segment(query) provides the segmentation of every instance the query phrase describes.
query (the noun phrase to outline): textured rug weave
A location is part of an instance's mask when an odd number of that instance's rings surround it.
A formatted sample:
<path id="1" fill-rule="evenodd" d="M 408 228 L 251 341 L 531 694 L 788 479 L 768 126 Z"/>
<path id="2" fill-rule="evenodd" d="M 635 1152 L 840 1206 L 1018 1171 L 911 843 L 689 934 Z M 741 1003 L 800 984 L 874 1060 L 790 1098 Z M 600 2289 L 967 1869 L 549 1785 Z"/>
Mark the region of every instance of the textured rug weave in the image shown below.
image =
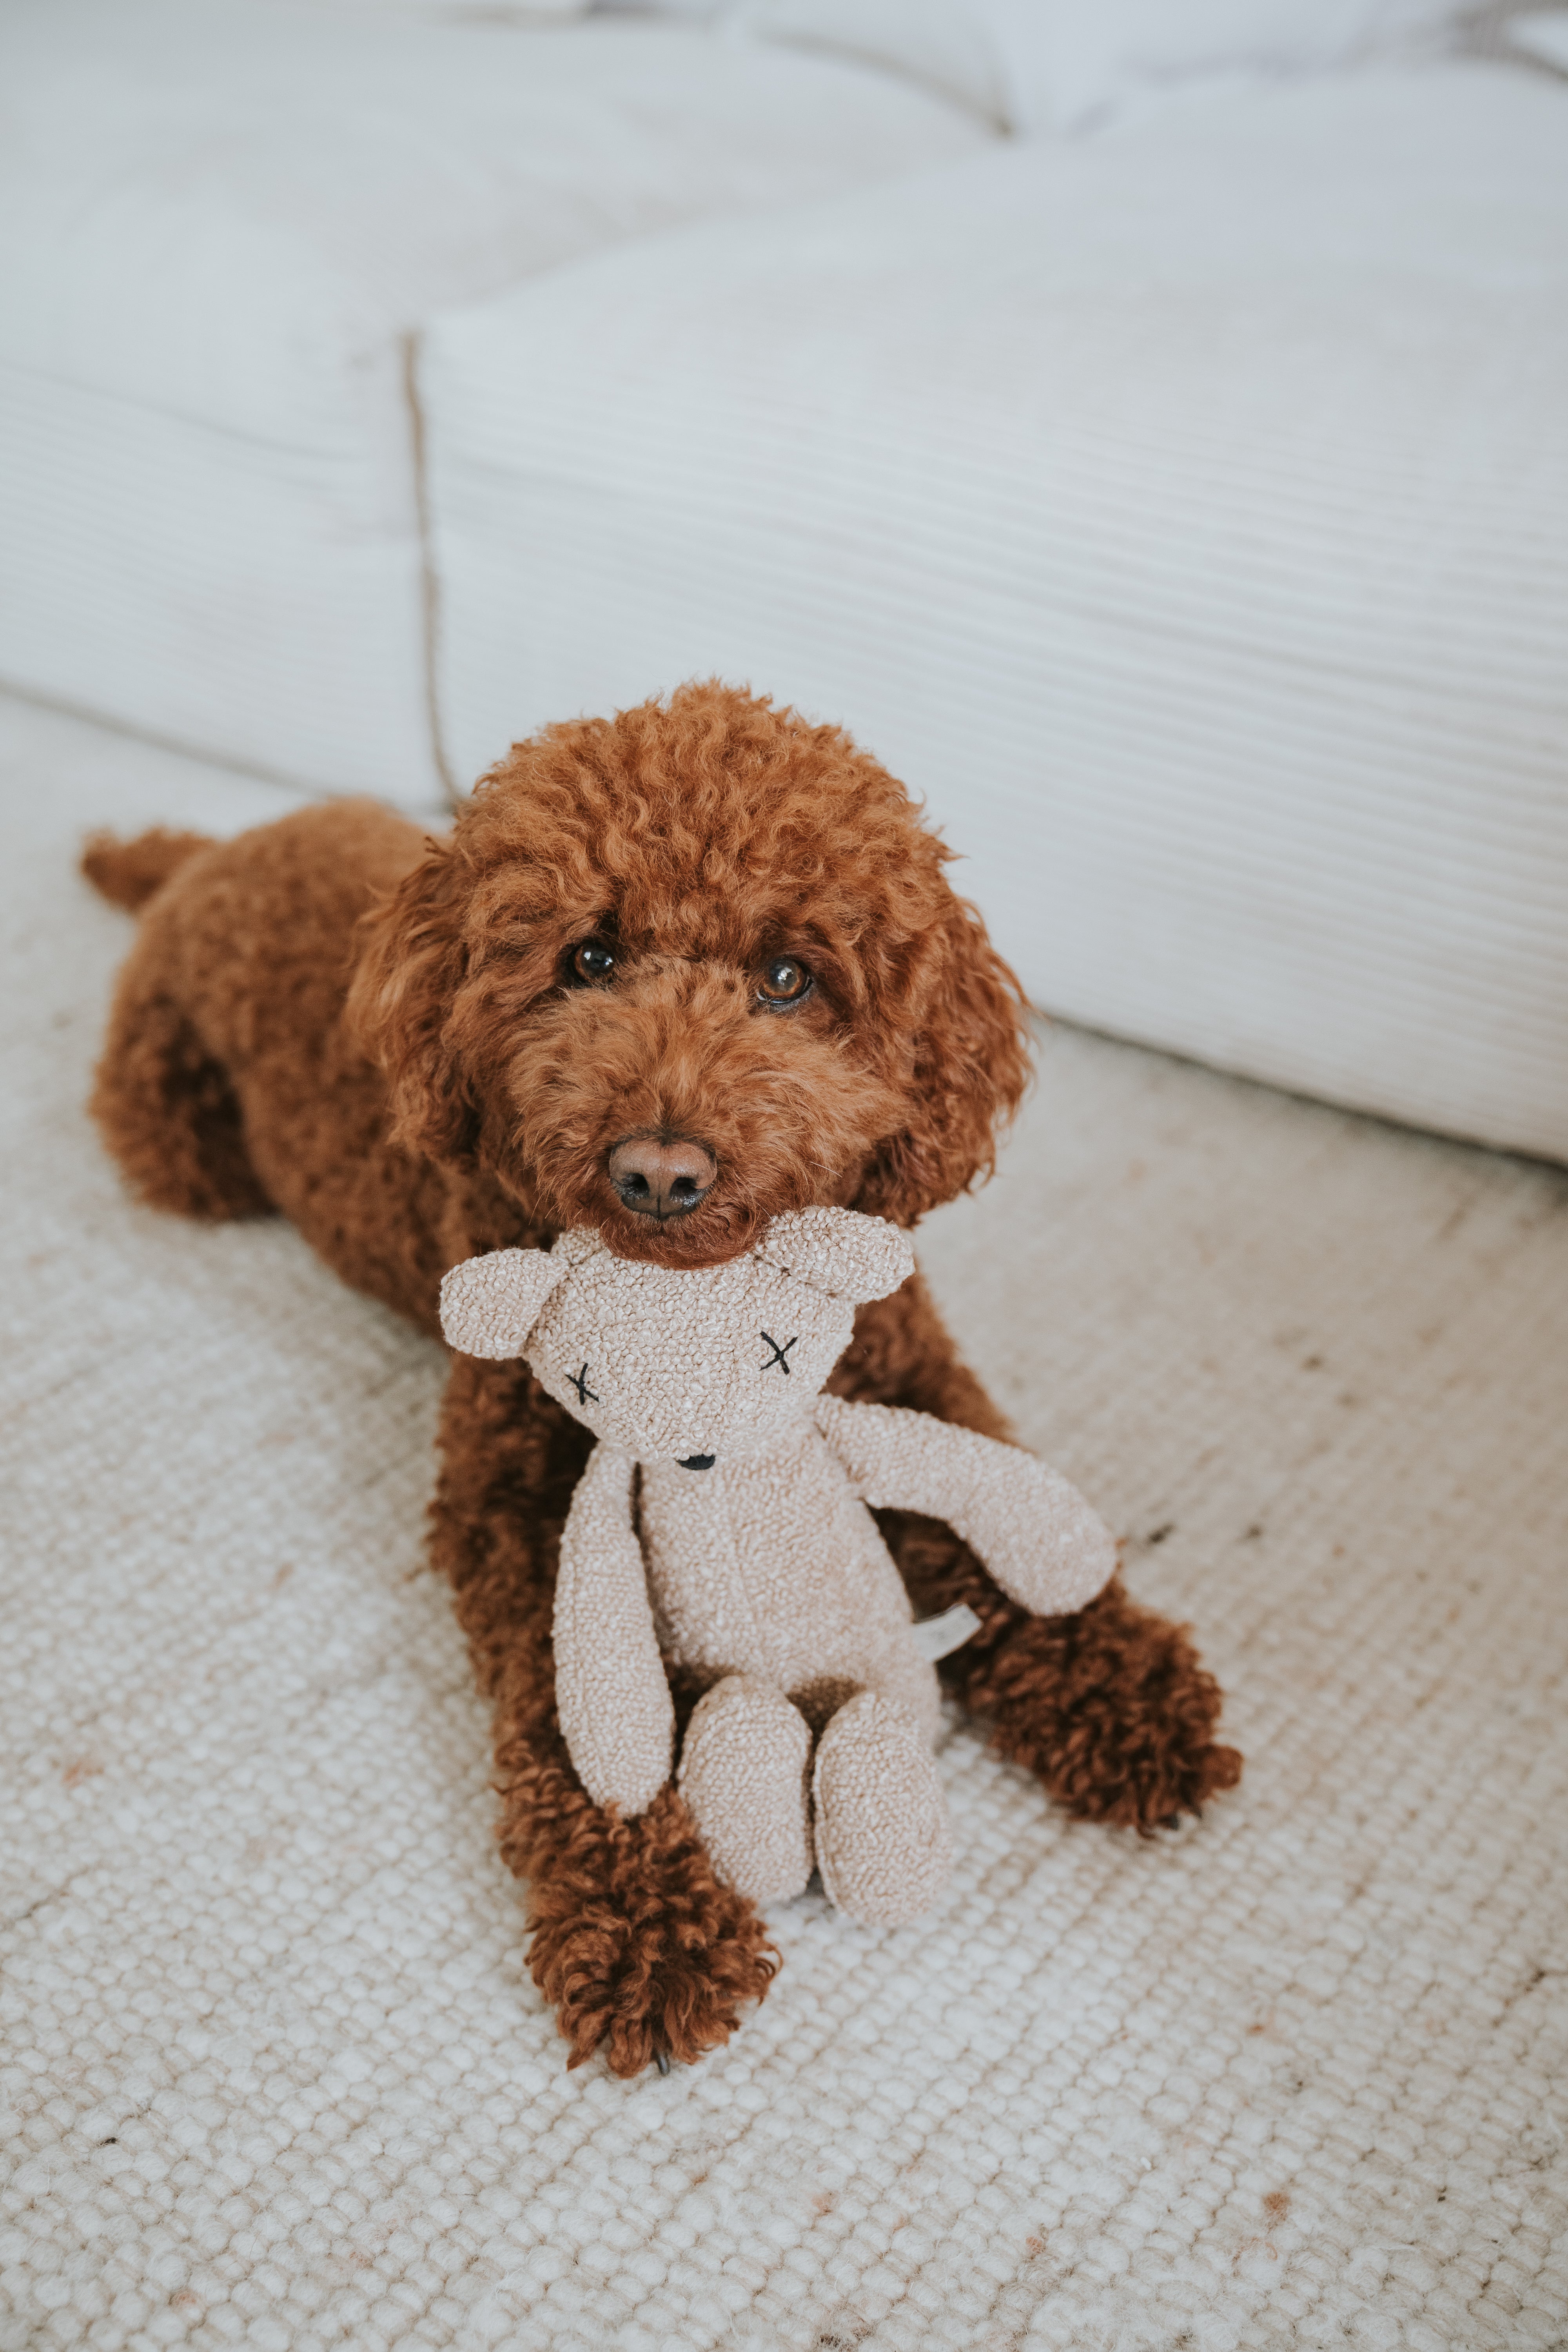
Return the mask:
<path id="1" fill-rule="evenodd" d="M 1568 2346 L 1568 1943 L 1563 1824 L 1568 1817 L 1568 1175 L 1388 1129 L 1101 1040 L 1060 1030 L 995 1185 L 929 1223 L 922 1255 L 965 1347 L 1021 1428 L 1125 1533 L 1131 1588 L 1197 1623 L 1248 1773 L 1204 1822 L 1147 1843 L 1068 1822 L 957 1721 L 941 1749 L 961 1858 L 944 1905 L 920 1930 L 868 1934 L 808 1897 L 773 1915 L 784 1973 L 727 2051 L 664 2080 L 572 2074 L 522 1960 L 522 1897 L 492 1850 L 487 1730 L 442 1590 L 420 1567 L 441 1354 L 333 1283 L 281 1224 L 199 1232 L 127 1202 L 80 1109 L 110 979 L 131 928 L 73 877 L 71 845 L 88 822 L 247 824 L 282 797 L 19 706 L 0 706 L 5 794 L 5 1549 L 0 1937 L 0 2347 L 507 2347 L 507 2352 L 899 2352 Z"/>

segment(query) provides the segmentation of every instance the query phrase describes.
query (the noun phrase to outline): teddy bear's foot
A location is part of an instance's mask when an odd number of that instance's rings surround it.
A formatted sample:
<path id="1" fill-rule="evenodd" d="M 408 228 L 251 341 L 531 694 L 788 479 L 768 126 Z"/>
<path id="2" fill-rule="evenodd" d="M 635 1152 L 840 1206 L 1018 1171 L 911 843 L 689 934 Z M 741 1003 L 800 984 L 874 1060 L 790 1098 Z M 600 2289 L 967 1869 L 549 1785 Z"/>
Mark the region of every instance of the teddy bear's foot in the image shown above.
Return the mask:
<path id="1" fill-rule="evenodd" d="M 813 1857 L 807 1780 L 811 1737 L 804 1718 L 782 1691 L 756 1676 L 737 1674 L 726 1677 L 706 1693 L 695 1710 L 686 1735 L 677 1781 L 720 1879 L 753 1902 L 787 1898 L 802 1893 L 810 1879 Z"/>
<path id="2" fill-rule="evenodd" d="M 940 1895 L 952 1866 L 952 1840 L 946 1805 L 932 1757 L 900 1711 L 874 1691 L 861 1691 L 833 1717 L 818 1745 L 814 1780 L 816 1857 L 825 1890 L 835 1906 L 865 1926 L 903 1926 L 929 1908 Z"/>

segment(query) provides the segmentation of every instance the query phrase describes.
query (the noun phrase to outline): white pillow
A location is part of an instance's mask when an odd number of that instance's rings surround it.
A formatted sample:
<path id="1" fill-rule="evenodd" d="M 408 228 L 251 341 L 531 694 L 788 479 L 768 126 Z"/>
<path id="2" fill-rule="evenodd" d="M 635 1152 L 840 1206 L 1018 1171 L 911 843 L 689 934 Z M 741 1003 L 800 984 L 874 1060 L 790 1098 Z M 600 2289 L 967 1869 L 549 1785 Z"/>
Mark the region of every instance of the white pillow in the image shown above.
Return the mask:
<path id="1" fill-rule="evenodd" d="M 1022 132 L 1083 128 L 1131 101 L 1194 78 L 1287 72 L 1331 66 L 1410 36 L 1449 25 L 1465 12 L 1465 0 L 742 0 L 742 20 L 764 38 L 836 48 L 891 67 Z"/>

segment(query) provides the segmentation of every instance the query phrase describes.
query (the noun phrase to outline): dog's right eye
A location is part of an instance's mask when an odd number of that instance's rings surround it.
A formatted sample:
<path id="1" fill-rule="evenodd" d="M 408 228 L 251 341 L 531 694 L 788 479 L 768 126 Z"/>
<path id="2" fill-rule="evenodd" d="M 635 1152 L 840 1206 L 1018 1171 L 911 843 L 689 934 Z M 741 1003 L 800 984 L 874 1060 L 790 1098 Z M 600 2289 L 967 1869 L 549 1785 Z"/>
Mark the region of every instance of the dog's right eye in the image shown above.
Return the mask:
<path id="1" fill-rule="evenodd" d="M 600 940 L 591 940 L 579 943 L 570 953 L 568 960 L 568 977 L 579 982 L 603 982 L 613 976 L 616 960 L 613 950 Z"/>

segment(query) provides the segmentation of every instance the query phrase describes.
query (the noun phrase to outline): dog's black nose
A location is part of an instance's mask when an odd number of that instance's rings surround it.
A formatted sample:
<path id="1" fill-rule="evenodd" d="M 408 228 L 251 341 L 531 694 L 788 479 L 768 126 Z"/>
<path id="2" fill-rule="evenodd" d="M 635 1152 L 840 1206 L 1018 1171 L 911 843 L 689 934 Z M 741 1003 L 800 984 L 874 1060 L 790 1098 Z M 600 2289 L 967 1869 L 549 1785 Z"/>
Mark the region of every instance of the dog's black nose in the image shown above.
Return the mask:
<path id="1" fill-rule="evenodd" d="M 704 1471 L 713 1466 L 717 1456 L 710 1454 L 695 1454 L 679 1460 L 679 1465 L 693 1471 Z"/>
<path id="2" fill-rule="evenodd" d="M 716 1179 L 717 1167 L 713 1153 L 694 1139 L 654 1132 L 626 1137 L 610 1149 L 607 1166 L 610 1182 L 626 1209 L 663 1220 L 689 1213 L 699 1205 Z"/>

